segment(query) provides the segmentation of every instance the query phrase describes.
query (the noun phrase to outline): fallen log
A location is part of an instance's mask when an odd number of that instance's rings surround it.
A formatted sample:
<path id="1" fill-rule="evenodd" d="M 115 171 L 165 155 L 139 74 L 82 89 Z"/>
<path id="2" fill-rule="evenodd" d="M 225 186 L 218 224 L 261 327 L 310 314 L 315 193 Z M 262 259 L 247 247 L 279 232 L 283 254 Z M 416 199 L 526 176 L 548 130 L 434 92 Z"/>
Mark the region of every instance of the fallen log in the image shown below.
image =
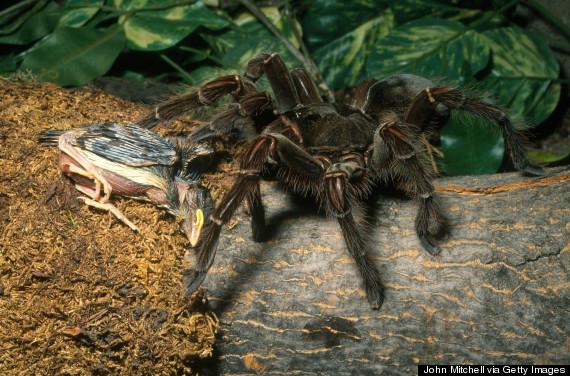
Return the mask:
<path id="1" fill-rule="evenodd" d="M 222 335 L 218 342 L 217 356 L 200 371 L 205 374 L 249 374 L 256 372 L 284 375 L 416 374 L 416 364 L 542 364 L 569 363 L 570 302 L 569 265 L 570 172 L 567 168 L 552 169 L 543 178 L 526 178 L 517 173 L 441 178 L 436 181 L 436 189 L 450 224 L 450 232 L 439 255 L 432 256 L 423 250 L 414 232 L 415 204 L 403 196 L 378 194 L 373 201 L 375 210 L 371 215 L 374 256 L 386 282 L 386 300 L 380 311 L 370 309 L 353 261 L 348 254 L 337 221 L 323 217 L 311 202 L 285 193 L 275 184 L 263 183 L 262 190 L 271 236 L 265 244 L 251 241 L 249 217 L 242 211 L 235 215 L 233 222 L 222 230 L 217 258 L 203 285 L 212 308 L 220 320 Z"/>

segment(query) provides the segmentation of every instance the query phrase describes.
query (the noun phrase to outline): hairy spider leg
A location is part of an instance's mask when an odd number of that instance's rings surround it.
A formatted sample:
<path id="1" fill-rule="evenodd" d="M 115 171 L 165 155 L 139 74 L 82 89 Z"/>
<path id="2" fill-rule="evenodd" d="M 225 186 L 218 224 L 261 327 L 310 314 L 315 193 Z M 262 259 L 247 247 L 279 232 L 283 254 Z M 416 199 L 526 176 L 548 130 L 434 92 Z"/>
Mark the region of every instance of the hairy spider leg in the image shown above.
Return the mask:
<path id="1" fill-rule="evenodd" d="M 208 122 L 190 134 L 190 136 L 194 141 L 198 141 L 221 134 L 229 134 L 231 131 L 238 130 L 245 136 L 253 137 L 257 135 L 254 119 L 251 117 L 260 113 L 272 104 L 272 100 L 270 94 L 266 92 L 254 92 L 245 95 L 235 102 L 230 104 L 226 110 L 216 115 Z"/>
<path id="2" fill-rule="evenodd" d="M 434 175 L 428 163 L 422 158 L 422 154 L 418 147 L 421 143 L 419 136 L 421 131 L 417 126 L 398 121 L 395 117 L 381 120 L 380 124 L 374 136 L 374 148 L 370 162 L 373 168 L 379 175 L 382 180 L 386 181 L 393 177 L 404 178 L 410 186 L 409 191 L 414 195 L 419 207 L 415 223 L 416 233 L 423 247 L 431 254 L 437 254 L 440 250 L 436 241 L 446 232 L 445 222 L 436 198 L 432 182 Z"/>
<path id="3" fill-rule="evenodd" d="M 261 234 L 264 224 L 264 210 L 261 200 L 259 184 L 260 176 L 264 163 L 270 161 L 275 161 L 311 177 L 319 177 L 322 173 L 321 163 L 284 136 L 275 134 L 257 136 L 241 157 L 240 171 L 233 185 L 214 210 L 210 218 L 210 223 L 206 226 L 204 236 L 198 245 L 196 264 L 193 270 L 185 272 L 183 283 L 184 289 L 190 295 L 200 286 L 212 264 L 215 256 L 221 227 L 230 220 L 233 214 L 246 198 L 252 205 L 251 209 L 252 215 L 252 229 L 255 239 L 261 239 Z"/>
<path id="4" fill-rule="evenodd" d="M 320 181 L 325 189 L 329 211 L 337 218 L 351 256 L 355 259 L 358 269 L 364 280 L 365 289 L 371 306 L 376 309 L 381 306 L 384 298 L 384 290 L 380 273 L 369 254 L 370 248 L 360 224 L 356 223 L 351 213 L 354 197 L 344 194 L 353 172 L 362 169 L 350 161 L 334 165 L 335 169 L 324 174 L 322 162 L 309 154 L 283 135 L 275 134 L 265 134 L 256 138 L 241 157 L 240 171 L 230 191 L 226 194 L 212 214 L 210 223 L 206 229 L 204 238 L 199 245 L 195 268 L 186 272 L 183 281 L 185 291 L 189 294 L 193 293 L 203 281 L 214 260 L 221 226 L 229 221 L 235 211 L 245 199 L 248 202 L 252 216 L 252 232 L 255 241 L 261 240 L 265 221 L 265 212 L 261 198 L 259 181 L 264 163 L 271 161 L 313 180 Z"/>
<path id="5" fill-rule="evenodd" d="M 247 66 L 245 76 L 254 82 L 264 74 L 266 75 L 275 96 L 278 107 L 278 111 L 282 113 L 300 106 L 301 102 L 290 73 L 285 63 L 277 52 L 267 54 L 261 54 L 251 59 Z"/>
<path id="6" fill-rule="evenodd" d="M 520 132 L 513 127 L 504 110 L 497 106 L 468 98 L 461 92 L 451 88 L 438 87 L 434 88 L 428 88 L 419 93 L 414 99 L 408 109 L 404 122 L 420 125 L 424 121 L 431 115 L 438 103 L 440 103 L 449 108 L 463 110 L 480 116 L 492 122 L 498 126 L 504 139 L 505 149 L 515 167 L 530 176 L 542 176 L 545 172 L 544 167 L 529 162 L 525 154 L 524 144 L 524 139 Z"/>
<path id="7" fill-rule="evenodd" d="M 317 88 L 314 82 L 310 77 L 305 70 L 299 68 L 293 70 L 290 72 L 294 85 L 299 97 L 300 101 L 303 105 L 308 105 L 310 104 L 323 102 L 323 100 L 319 93 Z"/>
<path id="8" fill-rule="evenodd" d="M 228 75 L 217 78 L 208 82 L 197 91 L 181 96 L 175 96 L 156 107 L 154 111 L 137 122 L 139 126 L 149 129 L 155 127 L 159 122 L 169 120 L 188 111 L 192 111 L 204 106 L 210 105 L 226 95 L 231 94 L 239 105 L 229 109 L 227 114 L 219 116 L 226 119 L 234 115 L 233 119 L 237 116 L 246 117 L 268 106 L 272 100 L 268 93 L 261 94 L 263 101 L 259 101 L 260 95 L 254 83 L 265 73 L 274 91 L 281 112 L 289 110 L 299 105 L 300 101 L 291 76 L 285 64 L 279 55 L 275 52 L 270 54 L 262 54 L 255 57 L 250 60 L 243 76 L 235 75 Z M 241 97 L 252 95 L 255 97 L 240 101 Z M 193 138 L 199 137 L 196 133 Z M 200 136 L 202 139 L 208 136 Z"/>
<path id="9" fill-rule="evenodd" d="M 357 86 L 351 101 L 349 104 L 352 107 L 360 109 L 363 111 L 369 107 L 370 96 L 371 92 L 371 87 L 378 82 L 378 79 L 369 78 L 360 82 Z"/>
<path id="10" fill-rule="evenodd" d="M 227 75 L 215 79 L 208 82 L 197 91 L 181 96 L 174 96 L 156 107 L 155 110 L 137 122 L 138 125 L 144 128 L 150 129 L 157 125 L 160 121 L 167 121 L 188 111 L 192 111 L 204 106 L 210 105 L 216 102 L 226 95 L 230 94 L 236 98 L 241 96 L 250 92 L 257 92 L 253 83 L 238 75 Z"/>
<path id="11" fill-rule="evenodd" d="M 356 198 L 349 193 L 350 181 L 358 175 L 363 173 L 363 166 L 353 160 L 332 164 L 327 170 L 322 180 L 328 205 L 328 210 L 337 219 L 347 246 L 349 253 L 355 261 L 364 283 L 365 290 L 370 306 L 374 309 L 379 309 L 384 301 L 384 287 L 380 272 L 370 255 L 371 246 L 362 225 L 357 223 L 353 217 L 352 208 L 359 206 Z"/>
<path id="12" fill-rule="evenodd" d="M 378 309 L 382 306 L 384 299 L 384 286 L 380 272 L 370 255 L 369 249 L 371 248 L 366 236 L 366 232 L 362 228 L 354 219 L 351 213 L 337 218 L 350 254 L 356 262 L 359 272 L 363 279 L 366 293 L 370 306 L 374 309 Z"/>
<path id="13" fill-rule="evenodd" d="M 258 92 L 255 88 L 254 83 L 265 74 L 269 81 L 276 98 L 278 108 L 275 115 L 291 110 L 305 104 L 323 102 L 314 83 L 303 69 L 299 69 L 289 72 L 282 58 L 276 53 L 258 55 L 250 60 L 242 78 L 242 82 L 247 83 L 248 90 L 240 98 L 236 98 L 236 102 L 229 105 L 228 109 L 213 117 L 208 123 L 191 133 L 191 138 L 197 141 L 220 134 L 227 134 L 234 130 L 238 130 L 247 136 L 253 136 L 257 134 L 253 117 L 260 113 L 271 105 L 272 101 L 271 95 L 266 92 Z"/>

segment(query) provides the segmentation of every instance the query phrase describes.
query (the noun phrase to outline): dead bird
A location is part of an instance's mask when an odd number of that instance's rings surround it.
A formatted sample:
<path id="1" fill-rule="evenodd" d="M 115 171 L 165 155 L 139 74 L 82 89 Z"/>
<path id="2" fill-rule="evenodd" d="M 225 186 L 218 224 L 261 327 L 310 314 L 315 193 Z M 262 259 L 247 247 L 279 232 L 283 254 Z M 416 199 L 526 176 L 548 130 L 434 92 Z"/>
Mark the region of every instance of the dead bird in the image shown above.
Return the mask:
<path id="1" fill-rule="evenodd" d="M 182 227 L 192 247 L 196 246 L 204 221 L 209 220 L 209 213 L 212 207 L 212 203 L 209 191 L 194 181 L 212 161 L 213 155 L 212 149 L 180 137 L 162 137 L 151 131 L 132 124 L 108 122 L 101 124 L 88 124 L 68 130 L 46 130 L 40 133 L 39 141 L 45 145 L 58 146 L 60 150 L 59 165 L 62 171 L 76 183 L 76 189 L 88 197 L 79 197 L 88 205 L 109 211 L 133 230 L 139 231 L 138 227 L 134 224 L 115 206 L 109 200 L 112 193 L 151 202 L 175 216 L 185 218 Z"/>

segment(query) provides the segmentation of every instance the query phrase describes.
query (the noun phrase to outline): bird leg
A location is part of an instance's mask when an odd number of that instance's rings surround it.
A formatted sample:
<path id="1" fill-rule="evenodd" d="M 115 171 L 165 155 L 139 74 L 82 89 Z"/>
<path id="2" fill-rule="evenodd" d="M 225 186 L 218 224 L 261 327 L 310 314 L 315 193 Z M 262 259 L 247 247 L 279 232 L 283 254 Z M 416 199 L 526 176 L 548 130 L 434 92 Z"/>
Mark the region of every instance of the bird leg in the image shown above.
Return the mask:
<path id="1" fill-rule="evenodd" d="M 102 176 L 98 169 L 77 151 L 70 143 L 67 135 L 64 135 L 60 138 L 59 145 L 60 150 L 77 162 L 82 169 L 79 168 L 73 164 L 67 164 L 67 171 L 81 175 L 93 180 L 95 183 L 95 194 L 94 199 L 100 197 L 101 187 L 102 184 L 105 195 L 99 201 L 103 203 L 108 202 L 112 192 L 111 184 Z"/>
<path id="2" fill-rule="evenodd" d="M 78 184 L 76 184 L 76 189 L 81 192 L 88 196 L 90 196 L 93 198 L 85 197 L 79 197 L 77 198 L 83 200 L 86 205 L 105 210 L 110 212 L 115 215 L 118 219 L 131 228 L 133 231 L 140 232 L 139 228 L 129 220 L 126 217 L 119 209 L 110 202 L 102 202 L 95 200 L 96 194 L 95 190 L 88 187 Z"/>
<path id="3" fill-rule="evenodd" d="M 140 231 L 137 226 L 127 219 L 123 213 L 115 206 L 109 202 L 109 198 L 112 192 L 111 184 L 105 179 L 95 166 L 88 161 L 70 145 L 64 140 L 60 140 L 60 149 L 66 154 L 75 162 L 79 164 L 79 166 L 68 161 L 62 163 L 62 170 L 68 175 L 75 174 L 92 180 L 95 186 L 94 189 L 78 183 L 76 185 L 76 189 L 90 197 L 78 197 L 88 205 L 111 212 L 120 220 L 135 231 Z M 101 185 L 106 195 L 101 197 Z"/>

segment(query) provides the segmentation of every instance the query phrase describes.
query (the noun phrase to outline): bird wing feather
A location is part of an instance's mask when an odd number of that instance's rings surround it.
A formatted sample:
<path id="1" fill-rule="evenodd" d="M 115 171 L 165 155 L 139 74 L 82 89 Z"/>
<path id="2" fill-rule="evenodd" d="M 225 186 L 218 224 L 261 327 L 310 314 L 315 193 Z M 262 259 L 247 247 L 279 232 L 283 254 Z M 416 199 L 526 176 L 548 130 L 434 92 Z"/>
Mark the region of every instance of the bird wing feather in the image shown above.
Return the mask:
<path id="1" fill-rule="evenodd" d="M 84 130 L 78 133 L 74 141 L 77 146 L 110 160 L 132 166 L 148 166 L 157 164 L 169 166 L 175 163 L 178 158 L 176 151 L 171 144 L 157 134 L 147 129 L 142 128 L 133 124 L 108 122 L 101 124 L 91 124 L 84 126 Z"/>

